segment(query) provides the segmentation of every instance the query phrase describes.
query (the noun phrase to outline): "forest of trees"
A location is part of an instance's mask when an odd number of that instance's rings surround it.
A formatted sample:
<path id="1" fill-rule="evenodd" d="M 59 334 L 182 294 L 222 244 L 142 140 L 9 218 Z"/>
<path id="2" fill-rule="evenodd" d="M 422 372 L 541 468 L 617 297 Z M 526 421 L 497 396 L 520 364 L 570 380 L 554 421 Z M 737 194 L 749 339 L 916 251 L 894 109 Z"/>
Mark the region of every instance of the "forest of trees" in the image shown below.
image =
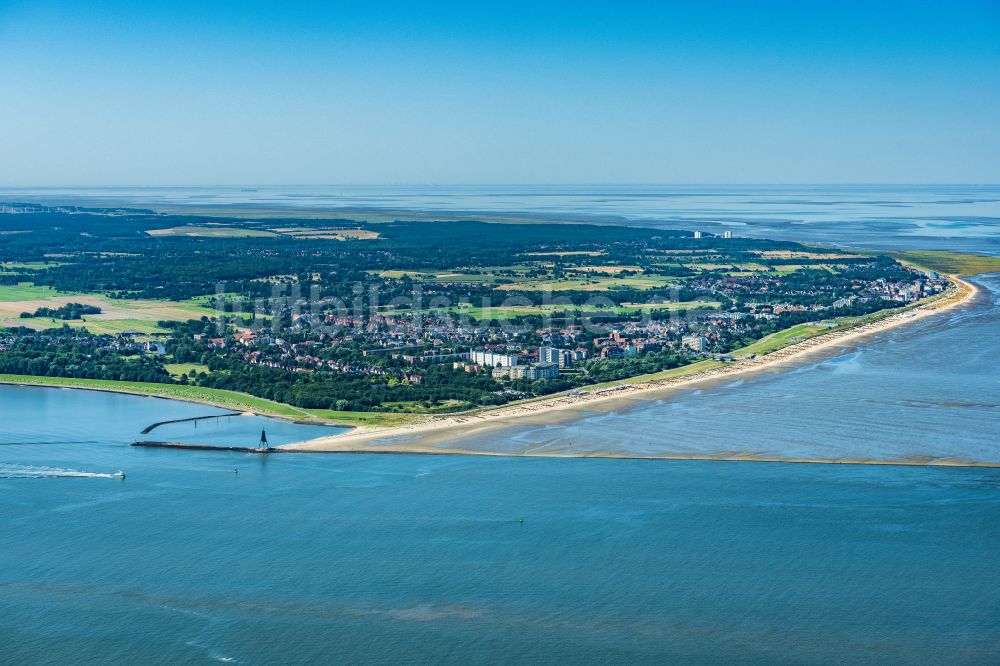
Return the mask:
<path id="1" fill-rule="evenodd" d="M 0 374 L 8 374 L 87 378 L 126 381 L 165 383 L 172 382 L 171 377 L 157 358 L 135 354 L 134 350 L 121 348 L 117 338 L 110 336 L 97 336 L 74 328 L 64 327 L 45 331 L 35 331 L 24 328 L 11 330 L 7 348 L 0 353 Z"/>
<path id="2" fill-rule="evenodd" d="M 96 306 L 71 302 L 56 308 L 40 307 L 32 312 L 22 312 L 19 318 L 50 318 L 64 320 L 80 320 L 84 315 L 99 314 L 102 312 L 101 308 Z"/>

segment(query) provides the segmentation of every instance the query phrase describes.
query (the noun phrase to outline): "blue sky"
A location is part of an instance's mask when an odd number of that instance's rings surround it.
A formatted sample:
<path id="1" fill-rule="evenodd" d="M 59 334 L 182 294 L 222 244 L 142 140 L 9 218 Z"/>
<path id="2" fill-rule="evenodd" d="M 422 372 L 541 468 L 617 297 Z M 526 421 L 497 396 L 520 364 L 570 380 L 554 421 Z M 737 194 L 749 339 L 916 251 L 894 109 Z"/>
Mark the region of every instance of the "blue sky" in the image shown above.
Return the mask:
<path id="1" fill-rule="evenodd" d="M 1000 2 L 640 2 L 294 3 L 293 8 L 269 2 L 0 2 L 0 186 L 420 183 L 1000 183 Z"/>

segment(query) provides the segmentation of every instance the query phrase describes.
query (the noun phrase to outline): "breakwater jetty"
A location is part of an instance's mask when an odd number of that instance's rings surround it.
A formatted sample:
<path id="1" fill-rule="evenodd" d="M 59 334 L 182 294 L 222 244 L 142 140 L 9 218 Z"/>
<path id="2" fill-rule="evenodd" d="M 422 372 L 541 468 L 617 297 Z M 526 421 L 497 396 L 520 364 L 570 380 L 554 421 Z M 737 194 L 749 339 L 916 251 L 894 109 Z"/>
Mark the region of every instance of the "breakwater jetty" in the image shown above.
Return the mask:
<path id="1" fill-rule="evenodd" d="M 273 448 L 258 448 L 242 446 L 229 446 L 217 445 L 195 444 L 179 442 L 151 441 L 137 441 L 131 443 L 129 446 L 147 448 L 166 448 L 192 450 L 258 453 L 263 454 L 287 452 L 285 450 Z"/>
<path id="2" fill-rule="evenodd" d="M 188 422 L 196 422 L 201 420 L 214 419 L 236 416 L 242 416 L 242 412 L 232 412 L 223 414 L 193 417 L 179 419 L 165 420 L 151 424 L 141 431 L 141 434 L 148 434 L 158 427 L 169 424 Z"/>
<path id="3" fill-rule="evenodd" d="M 270 448 L 265 449 L 236 446 L 220 446 L 174 442 L 138 441 L 130 445 L 137 447 L 253 453 L 311 453 L 361 455 L 476 456 L 506 458 L 539 458 L 548 459 L 581 458 L 615 460 L 679 461 L 746 463 L 880 466 L 970 468 L 1000 469 L 1000 462 L 988 462 L 942 457 L 923 456 L 897 459 L 785 457 L 750 451 L 734 451 L 714 453 L 669 453 L 645 455 L 610 452 L 590 452 L 582 455 L 554 452 L 497 452 L 462 449 L 401 449 L 397 448 L 363 449 L 340 449 Z"/>

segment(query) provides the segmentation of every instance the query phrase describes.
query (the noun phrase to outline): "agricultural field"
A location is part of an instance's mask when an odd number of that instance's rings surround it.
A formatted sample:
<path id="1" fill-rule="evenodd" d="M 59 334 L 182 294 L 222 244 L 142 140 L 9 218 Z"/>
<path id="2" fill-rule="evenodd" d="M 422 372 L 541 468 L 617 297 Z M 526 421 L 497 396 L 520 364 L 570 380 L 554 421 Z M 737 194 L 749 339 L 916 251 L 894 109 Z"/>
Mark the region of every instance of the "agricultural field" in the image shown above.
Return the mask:
<path id="1" fill-rule="evenodd" d="M 163 367 L 173 378 L 178 379 L 183 375 L 191 376 L 194 373 L 208 373 L 210 371 L 207 365 L 192 363 L 165 363 Z"/>
<path id="2" fill-rule="evenodd" d="M 416 270 L 396 269 L 377 271 L 368 271 L 372 274 L 384 279 L 401 279 L 405 277 L 415 282 L 426 282 L 446 284 L 492 284 L 500 282 L 508 282 L 513 283 L 527 279 L 526 274 L 530 271 L 530 267 L 518 266 L 511 267 L 484 267 L 473 272 L 458 268 L 432 272 Z"/>
<path id="3" fill-rule="evenodd" d="M 984 255 L 943 251 L 887 251 L 882 253 L 893 257 L 900 261 L 945 274 L 951 274 L 963 276 L 972 276 L 985 273 L 1000 272 L 1000 257 L 995 257 Z"/>
<path id="4" fill-rule="evenodd" d="M 111 299 L 103 295 L 63 293 L 44 286 L 37 286 L 30 283 L 22 283 L 17 285 L 0 285 L 0 327 L 21 326 L 37 329 L 54 328 L 63 326 L 84 327 L 94 334 L 117 334 L 130 331 L 142 334 L 155 334 L 168 332 L 157 325 L 157 321 L 184 321 L 205 316 L 213 317 L 219 314 L 216 309 L 193 304 L 175 301 Z M 58 308 L 69 303 L 78 303 L 98 307 L 103 311 L 99 314 L 84 315 L 82 319 L 68 320 L 35 317 L 28 319 L 19 318 L 22 312 L 33 312 L 39 308 Z"/>
<path id="5" fill-rule="evenodd" d="M 379 232 L 366 229 L 315 228 L 295 227 L 293 228 L 275 228 L 271 230 L 282 235 L 300 239 L 317 239 L 345 241 L 350 240 L 372 240 L 380 238 Z"/>
<path id="6" fill-rule="evenodd" d="M 529 280 L 517 283 L 500 285 L 499 289 L 505 291 L 569 291 L 600 292 L 609 291 L 619 288 L 624 288 L 645 290 L 666 287 L 674 282 L 670 277 L 655 275 L 642 275 L 638 276 L 581 278 L 545 279 Z"/>
<path id="7" fill-rule="evenodd" d="M 27 282 L 23 282 L 16 285 L 0 285 L 0 309 L 4 303 L 26 301 L 36 299 L 45 299 L 54 296 L 58 293 L 50 287 L 44 286 L 37 286 L 32 283 Z M 17 311 L 20 313 L 23 309 Z"/>
<path id="8" fill-rule="evenodd" d="M 778 265 L 774 267 L 772 272 L 778 275 L 787 275 L 798 271 L 807 269 L 814 270 L 824 270 L 831 273 L 837 273 L 839 269 L 835 266 L 830 264 L 812 264 L 808 265 L 790 264 L 788 265 Z"/>
<path id="9" fill-rule="evenodd" d="M 260 238 L 277 236 L 274 232 L 260 229 L 217 226 L 205 226 L 188 225 L 163 229 L 151 229 L 146 232 L 149 236 L 160 237 L 192 237 L 215 238 Z"/>
<path id="10" fill-rule="evenodd" d="M 633 312 L 637 310 L 668 310 L 672 311 L 685 310 L 716 309 L 720 308 L 722 304 L 718 301 L 682 301 L 678 302 L 646 303 L 623 303 L 615 310 L 620 313 Z"/>
<path id="11" fill-rule="evenodd" d="M 243 299 L 243 295 L 235 292 L 226 292 L 218 294 L 205 294 L 181 301 L 185 304 L 205 308 L 213 308 L 220 296 L 226 302 L 238 302 Z"/>
<path id="12" fill-rule="evenodd" d="M 65 264 L 65 262 L 48 261 L 44 262 L 20 262 L 8 261 L 0 263 L 0 273 L 12 273 L 16 271 L 27 270 L 44 270 Z"/>
<path id="13" fill-rule="evenodd" d="M 531 252 L 524 255 L 541 260 L 520 265 L 476 268 L 475 272 L 462 268 L 433 271 L 414 269 L 390 269 L 368 272 L 384 279 L 409 279 L 413 281 L 449 285 L 495 285 L 498 291 L 554 291 L 605 292 L 621 289 L 654 290 L 680 285 L 683 278 L 672 277 L 679 270 L 692 271 L 695 275 L 708 272 L 722 272 L 735 277 L 759 275 L 785 276 L 805 269 L 822 270 L 836 274 L 843 266 L 829 261 L 830 254 L 802 252 L 775 253 L 782 256 L 766 256 L 765 252 L 756 253 L 760 261 L 745 261 L 727 262 L 718 250 L 685 250 L 678 255 L 676 263 L 628 264 L 577 264 L 578 259 L 590 261 L 602 253 L 585 251 L 569 252 Z M 780 263 L 790 259 L 801 259 L 803 263 Z"/>
<path id="14" fill-rule="evenodd" d="M 866 255 L 858 254 L 846 254 L 825 252 L 803 251 L 777 250 L 766 250 L 755 253 L 767 259 L 793 259 L 824 260 L 832 260 L 855 259 L 864 258 Z"/>
<path id="15" fill-rule="evenodd" d="M 552 252 L 530 252 L 526 253 L 527 256 L 550 257 L 563 257 L 584 256 L 595 257 L 600 256 L 605 253 L 598 251 L 554 251 Z"/>
<path id="16" fill-rule="evenodd" d="M 527 316 L 548 316 L 559 315 L 570 312 L 577 313 L 595 313 L 603 315 L 632 315 L 644 311 L 674 311 L 718 309 L 722 303 L 715 301 L 688 301 L 684 302 L 641 303 L 624 303 L 620 305 L 592 305 L 558 304 L 491 306 L 475 306 L 469 303 L 464 303 L 444 308 L 420 310 L 419 314 L 440 313 L 467 317 L 480 321 L 490 321 L 507 320 Z"/>
<path id="17" fill-rule="evenodd" d="M 43 328 L 50 328 L 59 327 L 65 324 L 77 328 L 85 328 L 92 333 L 114 335 L 126 333 L 133 333 L 142 336 L 161 335 L 169 331 L 157 325 L 155 321 L 140 319 L 112 319 L 102 320 L 92 319 L 98 315 L 89 315 L 82 320 L 48 320 L 36 318 L 22 321 L 30 322 L 23 324 L 31 328 L 36 328 L 35 322 L 43 322 Z"/>
<path id="18" fill-rule="evenodd" d="M 683 267 L 696 273 L 705 272 L 724 272 L 731 276 L 750 276 L 756 273 L 773 275 L 779 277 L 803 270 L 824 270 L 831 273 L 837 273 L 846 268 L 847 264 L 841 262 L 864 259 L 865 255 L 844 253 L 774 250 L 750 250 L 745 253 L 754 256 L 756 260 L 748 261 L 746 256 L 736 261 L 730 261 L 728 257 L 715 250 L 664 250 L 660 253 L 672 255 L 673 263 L 655 263 L 650 267 L 663 269 Z"/>
<path id="19" fill-rule="evenodd" d="M 611 265 L 607 266 L 578 266 L 565 269 L 569 272 L 596 273 L 611 275 L 616 275 L 623 272 L 630 272 L 641 273 L 645 272 L 643 268 L 638 266 L 630 266 Z"/>

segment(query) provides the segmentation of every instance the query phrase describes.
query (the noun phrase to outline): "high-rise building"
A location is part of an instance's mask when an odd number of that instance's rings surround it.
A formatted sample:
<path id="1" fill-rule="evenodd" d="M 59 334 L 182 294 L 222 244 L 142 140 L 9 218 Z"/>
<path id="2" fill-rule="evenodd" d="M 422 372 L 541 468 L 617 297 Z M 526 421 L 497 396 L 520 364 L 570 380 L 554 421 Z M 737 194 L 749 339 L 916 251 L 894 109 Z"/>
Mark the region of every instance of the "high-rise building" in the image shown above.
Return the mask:
<path id="1" fill-rule="evenodd" d="M 538 352 L 538 360 L 542 363 L 553 363 L 562 368 L 568 367 L 574 364 L 576 354 L 571 350 L 567 349 L 563 349 L 547 346 L 540 346 Z"/>
<path id="2" fill-rule="evenodd" d="M 559 377 L 559 366 L 555 363 L 535 363 L 528 368 L 525 374 L 525 378 L 530 380 L 553 379 Z"/>
<path id="3" fill-rule="evenodd" d="M 723 232 L 722 237 L 725 239 L 729 239 L 733 238 L 733 236 L 732 231 L 727 230 Z"/>
<path id="4" fill-rule="evenodd" d="M 520 365 L 516 366 L 498 366 L 491 371 L 494 378 L 525 379 L 529 381 L 533 381 L 543 379 L 554 379 L 559 377 L 559 366 L 555 363 L 535 363 L 525 366 Z"/>
<path id="5" fill-rule="evenodd" d="M 492 377 L 496 379 L 504 378 L 513 379 L 521 379 L 525 378 L 526 374 L 530 367 L 517 365 L 515 366 L 497 366 L 492 371 Z"/>
<path id="6" fill-rule="evenodd" d="M 702 232 L 700 231 L 694 231 L 694 236 L 692 236 L 696 239 L 701 239 L 702 237 Z"/>
<path id="7" fill-rule="evenodd" d="M 704 352 L 707 348 L 707 339 L 702 336 L 692 335 L 690 336 L 684 336 L 682 339 L 683 346 L 698 352 Z"/>
<path id="8" fill-rule="evenodd" d="M 485 367 L 506 367 L 515 366 L 519 363 L 516 356 L 487 351 L 472 351 L 470 354 L 470 360 L 475 363 Z"/>

